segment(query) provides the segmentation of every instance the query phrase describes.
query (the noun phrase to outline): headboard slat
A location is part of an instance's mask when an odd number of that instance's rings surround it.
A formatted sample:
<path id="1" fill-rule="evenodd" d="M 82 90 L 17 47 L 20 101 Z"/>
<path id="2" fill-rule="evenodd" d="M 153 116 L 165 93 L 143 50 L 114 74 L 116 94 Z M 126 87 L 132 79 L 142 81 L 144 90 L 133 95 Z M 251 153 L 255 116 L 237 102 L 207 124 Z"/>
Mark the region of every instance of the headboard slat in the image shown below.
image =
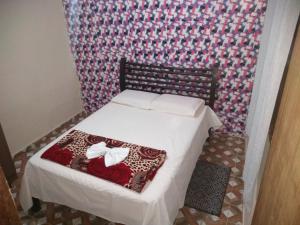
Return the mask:
<path id="1" fill-rule="evenodd" d="M 206 84 L 204 83 L 211 85 L 212 79 L 207 79 L 203 77 L 197 77 L 193 76 L 192 78 L 188 78 L 190 76 L 183 76 L 187 78 L 184 78 L 181 74 L 177 74 L 177 76 L 175 77 L 171 75 L 162 73 L 144 74 L 138 73 L 135 71 L 129 71 L 131 72 L 126 71 L 125 75 L 127 76 L 129 75 L 131 76 L 146 77 L 158 79 L 165 79 L 172 80 L 177 82 L 178 81 L 193 82 L 198 81 L 201 83 Z"/>
<path id="2" fill-rule="evenodd" d="M 197 87 L 188 85 L 180 84 L 168 83 L 160 82 L 154 81 L 156 82 L 141 82 L 141 80 L 134 80 L 130 79 L 132 80 L 128 81 L 126 85 L 128 84 L 133 85 L 148 85 L 152 87 L 153 88 L 158 87 L 167 89 L 172 89 L 172 87 L 180 88 L 179 89 L 179 91 L 184 89 L 187 90 L 193 91 L 198 91 L 200 95 L 201 94 L 206 94 L 210 95 L 209 89 L 201 86 L 202 87 Z"/>
<path id="3" fill-rule="evenodd" d="M 152 84 L 136 83 L 132 83 L 131 81 L 127 83 L 126 87 L 131 86 L 138 86 L 149 87 L 153 89 L 158 88 L 164 89 L 172 91 L 173 90 L 177 91 L 181 91 L 184 90 L 180 87 L 176 87 L 176 85 L 165 85 L 165 86 L 158 84 Z M 202 95 L 208 95 L 210 98 L 210 93 L 197 88 L 196 92 Z M 196 90 L 195 89 L 187 87 L 185 90 L 186 91 L 192 92 Z"/>
<path id="4" fill-rule="evenodd" d="M 195 72 L 183 71 L 180 70 L 176 71 L 165 70 L 163 69 L 161 70 L 141 68 L 128 67 L 130 68 L 126 68 L 127 72 L 131 72 L 133 70 L 137 72 L 144 73 L 161 73 L 181 75 L 188 76 L 197 76 L 211 78 L 211 73 L 206 72 L 200 73 L 199 71 Z"/>
<path id="5" fill-rule="evenodd" d="M 127 67 L 136 67 L 134 66 L 143 67 L 156 68 L 160 70 L 171 70 L 184 71 L 197 72 L 195 71 L 202 72 L 209 72 L 213 71 L 211 69 L 201 68 L 193 68 L 177 67 L 173 67 L 158 65 L 148 64 L 144 64 L 132 62 L 127 62 L 125 63 L 129 66 Z M 121 58 L 124 59 L 126 58 Z"/>

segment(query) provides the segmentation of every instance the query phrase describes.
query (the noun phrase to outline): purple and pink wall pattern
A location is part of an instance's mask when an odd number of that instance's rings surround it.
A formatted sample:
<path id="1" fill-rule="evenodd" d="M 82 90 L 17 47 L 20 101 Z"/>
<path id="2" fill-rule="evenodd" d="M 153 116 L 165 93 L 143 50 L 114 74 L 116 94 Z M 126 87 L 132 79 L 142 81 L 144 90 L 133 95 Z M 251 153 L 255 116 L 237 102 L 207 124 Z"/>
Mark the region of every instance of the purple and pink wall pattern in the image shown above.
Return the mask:
<path id="1" fill-rule="evenodd" d="M 75 61 L 77 72 L 80 82 L 84 106 L 87 111 L 95 111 L 108 102 L 115 95 L 119 92 L 119 62 L 121 57 L 125 57 L 129 60 L 144 63 L 152 63 L 176 66 L 197 67 L 210 67 L 217 64 L 220 71 L 218 78 L 218 95 L 214 109 L 223 122 L 225 131 L 243 133 L 251 95 L 259 47 L 259 43 L 266 6 L 266 0 L 63 0 L 71 48 Z"/>

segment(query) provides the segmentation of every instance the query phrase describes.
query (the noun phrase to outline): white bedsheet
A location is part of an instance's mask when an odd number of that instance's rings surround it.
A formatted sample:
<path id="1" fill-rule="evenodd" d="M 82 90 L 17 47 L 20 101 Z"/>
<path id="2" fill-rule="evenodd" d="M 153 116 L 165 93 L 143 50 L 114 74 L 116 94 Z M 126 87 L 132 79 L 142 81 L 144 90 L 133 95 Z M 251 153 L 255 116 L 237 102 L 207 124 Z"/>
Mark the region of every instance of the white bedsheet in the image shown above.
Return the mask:
<path id="1" fill-rule="evenodd" d="M 144 189 L 140 194 L 108 181 L 77 171 L 47 160 L 40 158 L 41 154 L 52 145 L 64 136 L 67 132 L 32 156 L 26 166 L 21 188 L 20 197 L 21 204 L 24 210 L 28 210 L 32 205 L 32 196 L 45 201 L 66 205 L 75 209 L 81 210 L 112 221 L 129 225 L 169 225 L 173 224 L 179 209 L 183 206 L 185 195 L 190 178 L 207 136 L 209 127 L 218 127 L 222 124 L 212 110 L 208 106 L 195 118 L 168 114 L 149 110 L 143 110 L 114 103 L 110 103 L 81 122 L 73 128 L 95 135 L 99 135 L 158 149 L 163 149 L 167 151 L 167 159 L 154 178 Z"/>

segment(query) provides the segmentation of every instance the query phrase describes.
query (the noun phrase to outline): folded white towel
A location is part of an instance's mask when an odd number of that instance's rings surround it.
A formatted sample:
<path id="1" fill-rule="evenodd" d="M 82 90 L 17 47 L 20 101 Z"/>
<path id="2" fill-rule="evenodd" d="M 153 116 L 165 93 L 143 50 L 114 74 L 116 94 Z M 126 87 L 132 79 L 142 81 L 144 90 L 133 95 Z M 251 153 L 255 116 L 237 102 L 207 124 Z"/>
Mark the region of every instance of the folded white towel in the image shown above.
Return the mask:
<path id="1" fill-rule="evenodd" d="M 101 156 L 105 155 L 105 154 L 107 150 L 106 144 L 105 142 L 101 142 L 97 144 L 95 144 L 93 145 L 88 148 L 86 152 L 86 157 L 89 159 L 95 158 Z"/>
<path id="2" fill-rule="evenodd" d="M 95 158 L 100 156 L 104 156 L 104 158 L 105 166 L 108 167 L 114 165 L 115 165 L 121 162 L 128 156 L 129 152 L 129 148 L 124 148 L 120 147 L 116 148 L 110 148 L 106 147 L 106 143 L 105 142 L 101 142 L 93 145 L 87 149 L 86 156 L 89 159 Z"/>
<path id="3" fill-rule="evenodd" d="M 128 156 L 129 152 L 129 148 L 111 148 L 111 149 L 107 151 L 104 157 L 105 165 L 107 167 L 117 164 L 121 162 Z"/>

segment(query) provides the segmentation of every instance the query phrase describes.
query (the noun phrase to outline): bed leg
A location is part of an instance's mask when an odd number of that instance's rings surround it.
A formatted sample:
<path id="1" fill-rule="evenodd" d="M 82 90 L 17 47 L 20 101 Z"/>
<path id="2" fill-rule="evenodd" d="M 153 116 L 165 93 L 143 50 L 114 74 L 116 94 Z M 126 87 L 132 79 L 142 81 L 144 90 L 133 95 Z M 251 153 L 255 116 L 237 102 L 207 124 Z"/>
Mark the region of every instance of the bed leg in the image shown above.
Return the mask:
<path id="1" fill-rule="evenodd" d="M 190 225 L 198 225 L 198 224 L 195 219 L 194 219 L 192 215 L 189 211 L 188 208 L 184 207 L 181 209 L 181 211 L 183 214 L 185 218 Z"/>
<path id="2" fill-rule="evenodd" d="M 71 209 L 67 207 L 64 207 L 63 210 L 62 216 L 64 219 L 63 225 L 72 225 L 72 221 L 70 220 L 71 216 Z"/>
<path id="3" fill-rule="evenodd" d="M 41 207 L 40 200 L 36 198 L 32 198 L 33 204 L 33 205 L 30 209 L 29 211 L 34 214 L 35 213 L 39 212 L 41 209 Z"/>
<path id="4" fill-rule="evenodd" d="M 208 132 L 209 134 L 209 138 L 208 136 L 207 140 L 210 144 L 213 134 L 213 128 L 209 128 Z"/>
<path id="5" fill-rule="evenodd" d="M 47 223 L 52 225 L 54 222 L 54 203 L 52 203 L 48 202 L 47 205 L 47 214 L 46 212 L 47 219 Z"/>
<path id="6" fill-rule="evenodd" d="M 89 219 L 89 214 L 88 214 L 84 212 L 79 213 L 81 214 L 81 218 L 82 222 L 83 225 L 91 225 L 91 223 Z"/>

